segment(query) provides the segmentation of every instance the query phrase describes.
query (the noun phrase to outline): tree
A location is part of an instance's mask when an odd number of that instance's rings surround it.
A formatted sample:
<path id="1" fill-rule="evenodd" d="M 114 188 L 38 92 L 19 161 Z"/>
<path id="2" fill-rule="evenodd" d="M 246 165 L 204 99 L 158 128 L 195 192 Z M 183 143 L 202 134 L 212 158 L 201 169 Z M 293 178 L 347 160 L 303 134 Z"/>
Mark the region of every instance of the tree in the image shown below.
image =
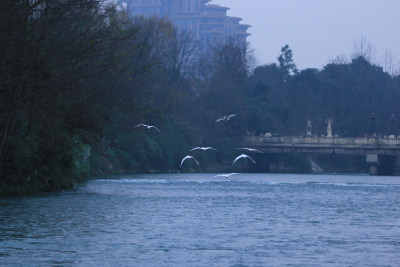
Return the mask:
<path id="1" fill-rule="evenodd" d="M 278 58 L 279 66 L 286 80 L 287 79 L 292 75 L 294 75 L 298 74 L 298 70 L 293 60 L 293 55 L 292 51 L 289 47 L 289 45 L 285 45 L 285 46 L 281 48 L 281 54 Z"/>
<path id="2" fill-rule="evenodd" d="M 116 87 L 111 81 L 116 81 L 116 72 L 120 67 L 117 61 L 118 55 L 113 48 L 129 34 L 124 27 L 123 19 L 113 6 L 94 0 L 71 0 L 67 1 L 49 0 L 5 0 L 0 12 L 0 86 L 0 192 L 4 187 L 23 188 L 28 184 L 38 190 L 48 190 L 54 187 L 69 186 L 75 178 L 83 175 L 74 164 L 75 160 L 87 141 L 102 130 L 102 122 L 107 120 L 107 109 L 112 101 Z"/>
<path id="3" fill-rule="evenodd" d="M 383 70 L 389 74 L 394 77 L 400 73 L 400 62 L 397 62 L 397 65 L 396 62 L 396 57 L 394 52 L 389 50 L 385 50 L 382 60 L 381 67 L 382 65 Z"/>
<path id="4" fill-rule="evenodd" d="M 365 58 L 367 61 L 371 62 L 374 58 L 376 52 L 376 48 L 374 47 L 372 43 L 368 42 L 365 36 L 361 35 L 359 39 L 354 40 L 353 46 L 352 59 L 355 59 L 361 57 Z"/>
<path id="5" fill-rule="evenodd" d="M 163 56 L 167 72 L 170 80 L 178 83 L 180 79 L 184 79 L 187 75 L 189 70 L 193 65 L 196 59 L 197 54 L 199 51 L 199 47 L 198 42 L 194 40 L 192 35 L 190 32 L 174 28 L 170 33 L 169 37 L 167 41 L 167 47 Z"/>

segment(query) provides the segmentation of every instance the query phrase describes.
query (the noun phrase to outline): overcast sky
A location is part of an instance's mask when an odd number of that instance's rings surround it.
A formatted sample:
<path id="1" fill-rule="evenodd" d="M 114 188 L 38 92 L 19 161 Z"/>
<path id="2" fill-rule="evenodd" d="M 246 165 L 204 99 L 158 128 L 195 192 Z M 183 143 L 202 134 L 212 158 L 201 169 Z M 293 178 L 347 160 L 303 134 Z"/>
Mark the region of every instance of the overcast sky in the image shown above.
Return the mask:
<path id="1" fill-rule="evenodd" d="M 321 68 L 337 56 L 350 56 L 353 50 L 355 40 L 359 40 L 362 36 L 375 47 L 376 52 L 374 59 L 377 63 L 383 56 L 386 49 L 395 55 L 396 62 L 400 62 L 400 0 L 212 0 L 211 4 L 217 4 L 230 8 L 228 15 L 243 18 L 242 23 L 251 25 L 248 31 L 251 35 L 248 39 L 261 65 L 276 62 L 281 48 L 287 43 L 293 51 L 295 62 L 300 69 L 309 68 Z"/>

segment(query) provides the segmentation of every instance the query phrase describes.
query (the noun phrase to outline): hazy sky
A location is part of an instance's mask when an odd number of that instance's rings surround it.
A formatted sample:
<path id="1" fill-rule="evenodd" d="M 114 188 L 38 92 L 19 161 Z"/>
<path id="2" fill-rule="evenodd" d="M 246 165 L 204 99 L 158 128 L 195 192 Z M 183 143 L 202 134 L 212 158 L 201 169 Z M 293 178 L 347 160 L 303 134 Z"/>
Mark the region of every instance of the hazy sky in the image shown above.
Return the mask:
<path id="1" fill-rule="evenodd" d="M 280 48 L 288 43 L 293 51 L 295 64 L 301 69 L 313 67 L 321 68 L 331 60 L 341 55 L 350 56 L 353 50 L 355 40 L 359 40 L 363 35 L 376 49 L 374 62 L 380 61 L 386 49 L 395 55 L 396 62 L 400 62 L 400 0 L 212 0 L 211 4 L 217 4 L 230 8 L 228 15 L 243 18 L 242 23 L 251 25 L 248 31 L 251 35 L 248 39 L 261 65 L 276 62 L 280 52 Z"/>

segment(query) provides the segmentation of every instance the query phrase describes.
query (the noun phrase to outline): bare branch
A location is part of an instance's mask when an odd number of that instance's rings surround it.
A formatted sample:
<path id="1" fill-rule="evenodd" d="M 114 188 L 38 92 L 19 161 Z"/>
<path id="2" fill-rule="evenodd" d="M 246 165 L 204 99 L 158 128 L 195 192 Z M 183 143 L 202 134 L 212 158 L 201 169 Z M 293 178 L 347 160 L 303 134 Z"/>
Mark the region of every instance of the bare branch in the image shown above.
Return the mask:
<path id="1" fill-rule="evenodd" d="M 353 46 L 352 59 L 355 59 L 359 57 L 363 57 L 364 58 L 371 63 L 375 58 L 376 53 L 376 49 L 374 45 L 372 43 L 368 42 L 365 36 L 361 35 L 359 39 L 354 40 Z"/>

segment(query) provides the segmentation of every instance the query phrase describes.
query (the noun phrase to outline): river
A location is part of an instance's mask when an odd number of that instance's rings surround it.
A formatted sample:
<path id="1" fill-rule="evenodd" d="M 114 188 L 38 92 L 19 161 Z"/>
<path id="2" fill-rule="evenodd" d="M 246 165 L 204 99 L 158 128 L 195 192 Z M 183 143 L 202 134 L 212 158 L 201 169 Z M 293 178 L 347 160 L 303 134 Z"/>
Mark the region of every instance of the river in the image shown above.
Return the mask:
<path id="1" fill-rule="evenodd" d="M 229 179 L 211 174 L 136 174 L 102 179 L 94 179 L 72 190 L 29 197 L 0 199 L 0 266 L 400 266 L 400 177 L 376 177 L 359 175 L 236 174 Z"/>

